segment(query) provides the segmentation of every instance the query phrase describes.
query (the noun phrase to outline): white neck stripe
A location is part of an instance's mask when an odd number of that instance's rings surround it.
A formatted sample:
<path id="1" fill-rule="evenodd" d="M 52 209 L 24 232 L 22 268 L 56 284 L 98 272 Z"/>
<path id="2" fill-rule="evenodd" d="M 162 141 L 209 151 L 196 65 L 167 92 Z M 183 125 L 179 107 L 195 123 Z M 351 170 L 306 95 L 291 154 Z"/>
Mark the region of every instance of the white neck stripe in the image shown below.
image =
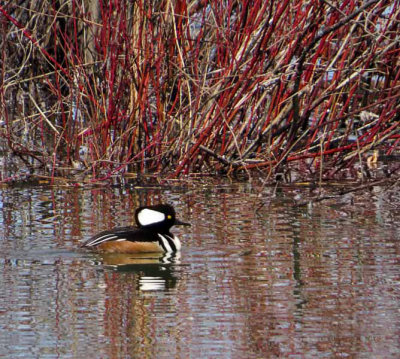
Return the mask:
<path id="1" fill-rule="evenodd" d="M 173 252 L 173 251 L 169 243 L 167 238 L 160 234 L 158 234 L 158 235 L 162 242 L 166 252 L 168 253 Z"/>
<path id="2" fill-rule="evenodd" d="M 167 253 L 171 253 L 175 251 L 172 249 L 170 241 L 172 242 L 175 247 L 176 252 L 179 252 L 181 249 L 181 244 L 179 238 L 176 236 L 163 235 L 159 233 L 158 234 L 159 238 L 160 238 Z"/>

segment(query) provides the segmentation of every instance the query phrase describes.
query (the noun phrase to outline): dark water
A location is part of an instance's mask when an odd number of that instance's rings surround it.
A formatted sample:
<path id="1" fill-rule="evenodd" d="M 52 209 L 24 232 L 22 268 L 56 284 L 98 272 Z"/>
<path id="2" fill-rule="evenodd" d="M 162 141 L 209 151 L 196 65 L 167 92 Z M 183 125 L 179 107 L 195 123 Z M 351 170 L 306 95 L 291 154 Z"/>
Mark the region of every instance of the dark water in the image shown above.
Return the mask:
<path id="1" fill-rule="evenodd" d="M 0 357 L 11 358 L 354 358 L 400 358 L 400 196 L 397 188 L 350 194 L 341 198 L 299 208 L 293 203 L 309 194 L 307 189 L 286 189 L 276 192 L 270 188 L 255 188 L 245 184 L 198 184 L 187 187 L 159 188 L 102 188 L 80 189 L 54 188 L 0 188 Z M 136 206 L 167 201 L 175 206 L 180 218 L 192 222 L 192 227 L 174 228 L 184 244 L 180 257 L 124 256 L 103 257 L 79 249 L 79 243 L 98 231 L 118 225 L 131 224 Z"/>

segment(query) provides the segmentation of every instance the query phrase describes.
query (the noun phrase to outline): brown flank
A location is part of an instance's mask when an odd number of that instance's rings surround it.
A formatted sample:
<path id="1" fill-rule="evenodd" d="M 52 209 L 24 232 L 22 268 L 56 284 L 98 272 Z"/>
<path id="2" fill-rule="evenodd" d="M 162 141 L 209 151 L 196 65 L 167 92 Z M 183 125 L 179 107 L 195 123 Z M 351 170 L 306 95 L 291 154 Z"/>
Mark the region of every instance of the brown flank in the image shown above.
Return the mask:
<path id="1" fill-rule="evenodd" d="M 99 244 L 96 248 L 99 252 L 114 253 L 144 253 L 159 252 L 163 252 L 162 248 L 158 244 L 154 242 L 139 242 L 123 241 L 119 242 L 115 241 L 109 241 L 111 242 L 106 242 Z"/>

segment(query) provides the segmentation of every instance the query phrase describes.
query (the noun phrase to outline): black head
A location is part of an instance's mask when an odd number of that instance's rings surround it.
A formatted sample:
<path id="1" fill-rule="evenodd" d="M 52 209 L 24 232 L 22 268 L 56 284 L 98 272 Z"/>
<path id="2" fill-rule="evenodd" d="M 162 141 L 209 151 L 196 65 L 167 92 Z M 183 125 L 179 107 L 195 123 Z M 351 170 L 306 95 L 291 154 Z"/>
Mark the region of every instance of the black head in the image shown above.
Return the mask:
<path id="1" fill-rule="evenodd" d="M 137 225 L 141 228 L 145 228 L 162 230 L 167 231 L 174 225 L 191 225 L 188 223 L 186 223 L 179 220 L 176 217 L 175 211 L 173 207 L 167 204 L 160 204 L 158 205 L 141 207 L 136 210 L 135 214 L 135 218 Z"/>

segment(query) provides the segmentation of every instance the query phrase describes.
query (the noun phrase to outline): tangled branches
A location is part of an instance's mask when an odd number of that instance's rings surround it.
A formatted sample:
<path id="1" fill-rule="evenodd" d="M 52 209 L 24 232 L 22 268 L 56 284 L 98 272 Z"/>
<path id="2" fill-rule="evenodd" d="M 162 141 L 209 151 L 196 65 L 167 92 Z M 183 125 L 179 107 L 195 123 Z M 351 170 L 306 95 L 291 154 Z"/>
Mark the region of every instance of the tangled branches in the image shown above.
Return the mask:
<path id="1" fill-rule="evenodd" d="M 31 173 L 45 172 L 52 177 L 82 171 L 93 181 L 128 172 L 138 175 L 148 173 L 177 177 L 188 174 L 251 173 L 255 168 L 268 178 L 273 178 L 286 167 L 297 167 L 306 176 L 330 179 L 349 175 L 356 164 L 365 164 L 372 151 L 378 151 L 380 158 L 396 154 L 400 139 L 399 122 L 399 43 L 400 7 L 398 1 L 371 0 L 363 3 L 353 0 L 343 2 L 290 0 L 276 1 L 139 1 L 118 0 L 108 1 L 75 0 L 41 1 L 22 0 L 0 5 L 1 77 L 0 103 L 2 148 L 22 159 Z"/>

